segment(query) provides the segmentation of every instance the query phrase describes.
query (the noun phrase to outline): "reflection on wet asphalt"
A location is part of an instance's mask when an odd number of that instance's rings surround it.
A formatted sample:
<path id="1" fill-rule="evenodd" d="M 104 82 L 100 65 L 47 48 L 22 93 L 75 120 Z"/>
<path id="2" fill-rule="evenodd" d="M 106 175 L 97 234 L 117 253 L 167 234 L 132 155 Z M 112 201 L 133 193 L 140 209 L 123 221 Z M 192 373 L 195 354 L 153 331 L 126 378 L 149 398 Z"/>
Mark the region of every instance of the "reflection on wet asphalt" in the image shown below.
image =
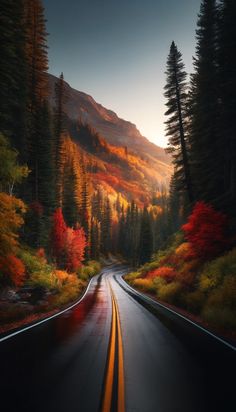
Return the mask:
<path id="1" fill-rule="evenodd" d="M 1 411 L 6 412 L 24 411 L 41 412 L 99 412 L 104 386 L 104 377 L 107 359 L 112 311 L 110 291 L 106 279 L 108 277 L 118 305 L 124 352 L 126 411 L 155 412 L 192 412 L 231 411 L 232 393 L 231 395 L 232 381 L 230 371 L 229 359 L 217 354 L 217 358 L 211 357 L 211 347 L 206 347 L 205 354 L 192 350 L 184 338 L 179 338 L 173 330 L 133 299 L 116 281 L 114 277 L 124 273 L 125 269 L 117 264 L 104 269 L 102 275 L 94 278 L 85 297 L 80 304 L 59 316 L 1 343 L 0 344 L 1 384 Z M 230 360 L 231 366 L 235 360 L 233 356 Z M 199 342 L 196 337 L 196 349 Z"/>

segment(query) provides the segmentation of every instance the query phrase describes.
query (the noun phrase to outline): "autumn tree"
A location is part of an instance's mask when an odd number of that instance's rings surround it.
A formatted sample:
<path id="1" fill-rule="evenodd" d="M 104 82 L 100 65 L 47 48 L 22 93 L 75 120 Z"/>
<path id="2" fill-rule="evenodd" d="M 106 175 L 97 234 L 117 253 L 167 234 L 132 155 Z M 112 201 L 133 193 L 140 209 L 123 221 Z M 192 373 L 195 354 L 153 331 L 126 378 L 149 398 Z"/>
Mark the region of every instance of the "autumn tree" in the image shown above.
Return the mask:
<path id="1" fill-rule="evenodd" d="M 202 202 L 198 202 L 195 206 L 192 213 L 189 217 L 187 223 L 181 226 L 186 238 L 190 244 L 192 250 L 196 257 L 206 260 L 213 258 L 223 252 L 229 246 L 229 242 L 227 238 L 227 219 L 225 215 L 215 210 L 212 206 Z"/>
<path id="2" fill-rule="evenodd" d="M 53 215 L 53 220 L 51 237 L 52 255 L 55 259 L 58 265 L 62 267 L 65 262 L 65 257 L 64 253 L 65 245 L 65 239 L 67 227 L 62 213 L 62 208 L 57 208 L 59 209 L 56 209 Z"/>

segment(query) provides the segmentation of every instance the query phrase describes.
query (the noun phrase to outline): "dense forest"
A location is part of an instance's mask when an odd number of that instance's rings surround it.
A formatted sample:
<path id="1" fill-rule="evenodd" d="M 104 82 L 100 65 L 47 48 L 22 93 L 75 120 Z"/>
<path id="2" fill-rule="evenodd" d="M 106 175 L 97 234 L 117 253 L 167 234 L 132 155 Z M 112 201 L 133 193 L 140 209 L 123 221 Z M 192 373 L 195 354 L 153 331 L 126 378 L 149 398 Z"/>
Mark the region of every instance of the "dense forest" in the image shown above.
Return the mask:
<path id="1" fill-rule="evenodd" d="M 235 171 L 236 139 L 235 117 L 236 113 L 236 27 L 234 23 L 236 16 L 236 2 L 231 0 L 218 1 L 212 0 L 203 0 L 199 14 L 196 33 L 196 54 L 194 58 L 194 71 L 188 80 L 182 55 L 173 40 L 167 60 L 165 94 L 167 110 L 166 115 L 166 134 L 169 139 L 168 150 L 173 159 L 174 172 L 170 185 L 170 190 L 158 222 L 158 231 L 161 242 L 157 246 L 151 262 L 144 265 L 137 271 L 130 274 L 127 278 L 134 286 L 153 294 L 159 299 L 187 310 L 204 320 L 205 324 L 231 333 L 236 330 L 235 316 L 236 306 L 236 280 L 235 276 L 236 260 L 235 238 L 236 222 L 236 175 Z"/>
<path id="2" fill-rule="evenodd" d="M 167 110 L 166 133 L 169 139 L 168 152 L 172 155 L 174 171 L 169 188 L 163 185 L 147 191 L 147 186 L 139 188 L 137 182 L 138 176 L 143 176 L 146 168 L 137 169 L 134 186 L 126 182 L 124 177 L 106 174 L 104 179 L 115 188 L 112 194 L 104 186 L 96 185 L 96 177 L 102 174 L 92 156 L 99 150 L 104 158 L 109 157 L 116 166 L 116 175 L 121 163 L 129 175 L 129 163 L 138 161 L 125 147 L 117 150 L 111 145 L 88 124 L 81 121 L 71 122 L 65 111 L 67 96 L 63 73 L 57 80 L 55 87 L 55 103 L 53 107 L 49 101 L 47 32 L 43 6 L 41 0 L 1 0 L 0 51 L 0 134 L 0 283 L 2 288 L 9 286 L 21 286 L 25 283 L 55 288 L 65 278 L 78 288 L 77 275 L 82 276 L 84 264 L 113 254 L 125 259 L 134 267 L 145 264 L 154 256 L 153 267 L 156 271 L 156 253 L 176 241 L 175 233 L 182 227 L 181 241 L 174 246 L 181 248 L 181 264 L 188 265 L 181 279 L 177 281 L 175 272 L 183 269 L 173 251 L 157 264 L 166 268 L 168 281 L 175 279 L 176 290 L 180 293 L 183 283 L 187 288 L 188 293 L 193 293 L 198 280 L 195 275 L 206 261 L 214 259 L 232 249 L 235 243 L 236 212 L 236 132 L 235 128 L 236 94 L 236 30 L 235 26 L 236 6 L 234 0 L 202 0 L 196 35 L 196 54 L 194 58 L 194 71 L 188 79 L 182 56 L 176 44 L 172 43 L 167 61 L 165 94 Z M 235 280 L 230 279 L 230 285 L 235 288 Z"/>

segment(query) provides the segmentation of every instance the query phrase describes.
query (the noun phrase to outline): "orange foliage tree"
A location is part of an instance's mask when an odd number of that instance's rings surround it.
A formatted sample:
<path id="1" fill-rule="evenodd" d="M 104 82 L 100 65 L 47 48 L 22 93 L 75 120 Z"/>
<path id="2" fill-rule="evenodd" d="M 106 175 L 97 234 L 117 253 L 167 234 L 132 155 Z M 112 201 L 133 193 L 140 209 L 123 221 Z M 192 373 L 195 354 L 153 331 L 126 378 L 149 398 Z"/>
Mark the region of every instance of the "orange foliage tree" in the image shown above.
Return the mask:
<path id="1" fill-rule="evenodd" d="M 10 254 L 6 256 L 0 256 L 0 267 L 1 283 L 7 285 L 12 284 L 10 285 L 17 286 L 17 287 L 22 285 L 24 281 L 25 277 L 25 267 L 22 261 L 18 258 L 12 254 Z"/>

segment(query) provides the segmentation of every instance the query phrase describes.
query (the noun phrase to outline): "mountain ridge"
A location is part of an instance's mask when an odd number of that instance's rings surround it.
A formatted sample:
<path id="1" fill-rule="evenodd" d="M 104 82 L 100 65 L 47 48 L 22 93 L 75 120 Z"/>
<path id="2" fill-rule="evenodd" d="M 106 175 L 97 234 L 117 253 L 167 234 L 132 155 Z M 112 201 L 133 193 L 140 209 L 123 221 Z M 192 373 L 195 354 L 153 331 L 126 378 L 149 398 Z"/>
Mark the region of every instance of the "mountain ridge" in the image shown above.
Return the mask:
<path id="1" fill-rule="evenodd" d="M 72 120 L 81 120 L 89 124 L 94 128 L 110 143 L 117 146 L 125 146 L 135 152 L 139 155 L 143 155 L 148 157 L 160 160 L 170 165 L 171 161 L 170 156 L 166 154 L 165 149 L 149 141 L 146 137 L 142 136 L 135 124 L 127 120 L 121 118 L 113 111 L 104 107 L 102 104 L 96 102 L 92 96 L 81 91 L 79 91 L 70 86 L 68 82 L 65 81 L 66 89 L 66 93 L 69 97 L 65 105 L 65 110 L 68 117 Z M 51 104 L 54 105 L 55 95 L 55 84 L 57 80 L 56 76 L 48 74 Z"/>

